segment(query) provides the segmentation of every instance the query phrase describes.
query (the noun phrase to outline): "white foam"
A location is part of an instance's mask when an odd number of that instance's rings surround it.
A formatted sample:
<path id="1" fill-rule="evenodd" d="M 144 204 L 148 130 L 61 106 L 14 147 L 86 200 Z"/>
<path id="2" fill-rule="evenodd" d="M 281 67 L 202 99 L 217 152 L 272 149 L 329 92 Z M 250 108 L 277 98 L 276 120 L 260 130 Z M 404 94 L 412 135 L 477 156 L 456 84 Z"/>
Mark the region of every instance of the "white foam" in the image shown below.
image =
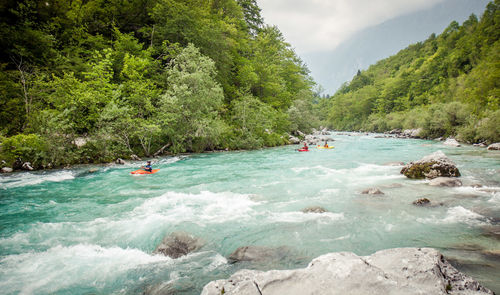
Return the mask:
<path id="1" fill-rule="evenodd" d="M 99 286 L 111 281 L 129 270 L 152 263 L 171 263 L 172 259 L 164 256 L 150 255 L 138 249 L 124 249 L 116 247 L 106 248 L 96 245 L 79 244 L 67 247 L 57 246 L 43 252 L 35 252 L 6 256 L 0 260 L 0 272 L 2 279 L 0 283 L 0 289 L 7 293 L 29 294 L 42 293 L 54 293 L 60 290 L 74 285 Z"/>
<path id="2" fill-rule="evenodd" d="M 480 225 L 484 225 L 488 224 L 487 218 L 479 214 L 465 208 L 461 206 L 457 206 L 455 207 L 449 208 L 446 214 L 445 218 L 441 219 L 437 218 L 434 216 L 430 218 L 418 218 L 417 221 L 423 223 L 447 224 L 451 224 L 462 223 L 474 226 Z"/>
<path id="3" fill-rule="evenodd" d="M 330 212 L 320 213 L 314 213 L 292 212 L 269 212 L 268 221 L 274 223 L 274 222 L 297 223 L 307 221 L 316 221 L 319 223 L 329 223 L 345 219 L 344 218 L 344 213 L 334 213 Z"/>
<path id="4" fill-rule="evenodd" d="M 59 182 L 67 180 L 74 179 L 74 175 L 72 171 L 59 171 L 55 172 L 50 172 L 34 173 L 30 172 L 16 173 L 6 176 L 0 176 L 0 187 L 7 188 L 23 187 L 25 186 L 34 185 L 46 182 Z"/>

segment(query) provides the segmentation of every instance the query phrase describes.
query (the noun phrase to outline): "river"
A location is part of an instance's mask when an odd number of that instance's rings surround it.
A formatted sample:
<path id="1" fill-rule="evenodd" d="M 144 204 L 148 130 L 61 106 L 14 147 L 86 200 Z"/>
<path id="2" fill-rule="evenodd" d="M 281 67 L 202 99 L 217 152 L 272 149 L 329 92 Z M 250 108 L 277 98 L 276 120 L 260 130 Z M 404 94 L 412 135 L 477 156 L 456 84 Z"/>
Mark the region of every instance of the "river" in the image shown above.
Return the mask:
<path id="1" fill-rule="evenodd" d="M 65 170 L 14 173 L 0 176 L 0 288 L 2 294 L 137 294 L 160 289 L 171 294 L 199 294 L 204 285 L 214 279 L 227 278 L 240 268 L 281 269 L 305 267 L 311 259 L 328 252 L 351 251 L 359 255 L 368 255 L 378 250 L 396 247 L 433 247 L 438 249 L 460 270 L 470 275 L 496 292 L 500 294 L 500 152 L 470 146 L 446 147 L 441 142 L 409 139 L 379 138 L 373 134 L 333 133 L 335 149 L 323 150 L 312 148 L 310 152 L 296 152 L 297 145 L 250 151 L 209 153 L 153 159 L 153 167 L 162 169 L 156 174 L 135 176 L 128 173 L 144 163 L 137 162 L 119 166 L 88 166 Z M 440 149 L 456 163 L 462 175 L 463 186 L 456 188 L 430 187 L 427 180 L 410 180 L 398 173 L 402 167 L 383 165 L 388 162 L 415 160 Z M 151 254 L 166 234 L 179 231 L 186 232 L 203 240 L 204 246 L 198 251 L 177 259 Z M 279 259 L 256 263 L 245 262 L 229 264 L 226 257 L 240 246 L 286 247 Z M 430 199 L 437 206 L 419 207 L 412 205 L 412 201 L 423 197 Z M 301 213 L 302 208 L 318 205 L 326 209 L 327 213 Z M 385 195 L 366 195 L 359 192 L 377 186 Z M 93 167 L 99 168 L 94 174 L 86 172 Z"/>

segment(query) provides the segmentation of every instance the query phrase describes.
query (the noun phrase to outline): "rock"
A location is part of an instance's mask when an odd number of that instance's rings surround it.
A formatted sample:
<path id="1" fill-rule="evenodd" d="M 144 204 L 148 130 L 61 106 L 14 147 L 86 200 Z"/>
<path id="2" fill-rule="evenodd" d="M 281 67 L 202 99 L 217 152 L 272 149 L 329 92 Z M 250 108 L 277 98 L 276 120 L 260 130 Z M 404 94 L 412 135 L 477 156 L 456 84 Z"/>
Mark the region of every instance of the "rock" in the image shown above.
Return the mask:
<path id="1" fill-rule="evenodd" d="M 90 173 L 94 173 L 100 170 L 98 169 L 100 168 L 93 167 L 95 168 L 91 168 L 86 172 Z"/>
<path id="2" fill-rule="evenodd" d="M 210 282 L 203 288 L 202 295 L 238 294 L 253 295 L 272 295 L 285 294 L 289 295 L 310 294 L 404 294 L 408 295 L 419 294 L 495 294 L 476 281 L 455 269 L 437 250 L 429 248 L 397 248 L 379 251 L 369 256 L 358 256 L 350 252 L 340 252 L 323 255 L 311 261 L 307 267 L 302 269 L 261 271 L 244 269 L 237 272 L 226 280 L 219 280 Z"/>
<path id="3" fill-rule="evenodd" d="M 480 147 L 487 147 L 488 145 L 486 143 L 482 142 L 481 143 L 477 143 L 473 144 L 473 146 Z"/>
<path id="4" fill-rule="evenodd" d="M 116 164 L 123 165 L 127 163 L 123 160 L 124 159 L 119 158 L 115 161 Z"/>
<path id="5" fill-rule="evenodd" d="M 13 171 L 13 169 L 9 167 L 4 167 L 0 169 L 0 172 L 3 173 L 12 173 Z"/>
<path id="6" fill-rule="evenodd" d="M 136 161 L 142 161 L 142 159 L 136 155 L 135 154 L 131 154 L 133 155 L 130 155 L 130 159 Z"/>
<path id="7" fill-rule="evenodd" d="M 443 143 L 443 145 L 451 146 L 455 147 L 459 147 L 461 146 L 460 143 L 453 138 L 447 138 Z"/>
<path id="8" fill-rule="evenodd" d="M 403 166 L 406 164 L 403 162 L 388 162 L 383 164 L 385 166 Z"/>
<path id="9" fill-rule="evenodd" d="M 298 136 L 305 137 L 305 134 L 299 130 L 296 131 L 296 132 Z"/>
<path id="10" fill-rule="evenodd" d="M 78 137 L 74 139 L 72 143 L 78 147 L 78 148 L 82 147 L 87 143 L 88 139 L 84 137 Z"/>
<path id="11" fill-rule="evenodd" d="M 379 195 L 383 195 L 384 193 L 377 188 L 368 188 L 370 189 L 366 189 L 361 192 L 362 194 Z"/>
<path id="12" fill-rule="evenodd" d="M 492 143 L 494 144 L 490 144 L 487 148 L 487 150 L 500 150 L 500 143 Z"/>
<path id="13" fill-rule="evenodd" d="M 321 207 L 317 206 L 313 206 L 311 207 L 307 207 L 303 209 L 302 210 L 303 213 L 323 213 L 328 212 L 327 210 Z"/>
<path id="14" fill-rule="evenodd" d="M 289 253 L 289 250 L 285 247 L 272 248 L 268 247 L 258 246 L 243 246 L 245 247 L 240 247 L 230 254 L 228 260 L 230 263 L 234 263 L 242 261 L 259 261 L 280 260 Z"/>
<path id="15" fill-rule="evenodd" d="M 413 138 L 419 138 L 419 134 L 421 133 L 422 129 L 420 128 L 416 129 L 407 129 L 405 130 L 400 134 L 406 137 Z"/>
<path id="16" fill-rule="evenodd" d="M 429 185 L 434 186 L 438 186 L 455 187 L 462 186 L 462 182 L 459 180 L 455 178 L 445 177 L 438 177 L 431 180 L 430 179 Z"/>
<path id="17" fill-rule="evenodd" d="M 194 237 L 184 232 L 174 232 L 164 238 L 162 241 L 153 252 L 153 254 L 162 254 L 170 257 L 174 259 L 188 254 L 199 249 L 203 246 L 202 240 Z"/>
<path id="18" fill-rule="evenodd" d="M 23 162 L 21 169 L 30 171 L 34 170 L 33 167 L 32 167 L 30 162 L 25 162 L 24 164 Z"/>
<path id="19" fill-rule="evenodd" d="M 291 135 L 289 137 L 289 142 L 292 144 L 300 144 L 301 140 L 300 142 L 300 139 Z"/>
<path id="20" fill-rule="evenodd" d="M 441 151 L 438 151 L 434 153 L 424 157 L 416 162 L 411 162 L 403 167 L 400 173 L 403 174 L 409 178 L 418 179 L 427 178 L 431 179 L 439 177 L 459 177 L 460 173 L 458 169 L 454 163 Z"/>
<path id="21" fill-rule="evenodd" d="M 400 129 L 394 129 L 392 130 L 384 133 L 390 134 L 394 134 L 396 135 L 401 134 L 402 130 Z"/>
<path id="22" fill-rule="evenodd" d="M 428 205 L 430 204 L 430 200 L 426 198 L 420 198 L 422 199 L 415 200 L 413 203 L 413 205 L 419 206 L 423 206 Z"/>

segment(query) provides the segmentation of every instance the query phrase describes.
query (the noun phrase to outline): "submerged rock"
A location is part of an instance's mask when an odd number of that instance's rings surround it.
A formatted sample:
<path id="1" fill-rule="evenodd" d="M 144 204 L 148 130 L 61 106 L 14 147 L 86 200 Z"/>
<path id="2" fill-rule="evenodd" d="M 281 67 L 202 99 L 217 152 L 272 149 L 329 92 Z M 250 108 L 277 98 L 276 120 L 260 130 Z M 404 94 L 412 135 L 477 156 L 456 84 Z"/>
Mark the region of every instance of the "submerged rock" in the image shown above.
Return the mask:
<path id="1" fill-rule="evenodd" d="M 447 138 L 443 143 L 443 145 L 451 146 L 455 147 L 459 147 L 461 146 L 459 142 L 453 138 Z"/>
<path id="2" fill-rule="evenodd" d="M 439 177 L 459 177 L 460 173 L 454 162 L 449 159 L 442 151 L 438 151 L 434 153 L 424 157 L 416 162 L 411 162 L 402 168 L 401 173 L 409 178 L 418 179 L 426 178 L 433 179 Z"/>
<path id="3" fill-rule="evenodd" d="M 494 144 L 490 144 L 487 148 L 487 150 L 500 150 L 500 143 L 492 143 Z"/>
<path id="4" fill-rule="evenodd" d="M 379 251 L 369 256 L 358 256 L 350 252 L 340 252 L 323 255 L 311 261 L 306 268 L 290 270 L 273 270 L 265 272 L 254 270 L 241 270 L 232 275 L 229 279 L 213 281 L 206 285 L 201 294 L 206 295 L 235 294 L 260 295 L 264 294 L 271 295 L 285 294 L 289 295 L 304 294 L 420 294 L 495 294 L 470 277 L 460 272 L 447 262 L 437 250 L 429 248 L 398 248 Z"/>
<path id="5" fill-rule="evenodd" d="M 384 195 L 384 194 L 380 189 L 376 188 L 368 188 L 370 189 L 366 189 L 361 192 L 362 194 L 379 195 Z"/>
<path id="6" fill-rule="evenodd" d="M 327 210 L 321 207 L 317 206 L 310 206 L 312 207 L 307 207 L 303 209 L 302 210 L 303 213 L 323 213 L 328 212 Z"/>
<path id="7" fill-rule="evenodd" d="M 459 180 L 455 178 L 447 177 L 439 177 L 432 179 L 429 183 L 429 185 L 434 186 L 438 186 L 455 187 L 462 186 L 462 182 Z"/>
<path id="8" fill-rule="evenodd" d="M 230 255 L 228 259 L 230 263 L 234 263 L 242 261 L 260 261 L 279 260 L 289 252 L 288 248 L 284 247 L 273 248 L 261 246 L 244 246 L 237 249 L 232 253 Z"/>
<path id="9" fill-rule="evenodd" d="M 413 204 L 413 205 L 420 206 L 425 206 L 430 204 L 430 200 L 426 198 L 421 198 L 419 199 L 414 201 Z"/>
<path id="10" fill-rule="evenodd" d="M 188 254 L 199 249 L 204 245 L 200 238 L 196 238 L 189 234 L 184 232 L 174 232 L 164 238 L 154 251 L 153 254 L 162 254 L 170 257 L 174 259 Z"/>

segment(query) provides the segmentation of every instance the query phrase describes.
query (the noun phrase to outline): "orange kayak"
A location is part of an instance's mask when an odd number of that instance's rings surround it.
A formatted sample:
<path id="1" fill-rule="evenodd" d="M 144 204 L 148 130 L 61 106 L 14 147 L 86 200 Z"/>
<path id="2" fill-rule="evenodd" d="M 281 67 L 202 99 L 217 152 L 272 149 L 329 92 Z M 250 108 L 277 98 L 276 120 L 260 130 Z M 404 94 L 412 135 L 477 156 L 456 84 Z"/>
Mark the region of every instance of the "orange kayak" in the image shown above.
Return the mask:
<path id="1" fill-rule="evenodd" d="M 150 172 L 148 172 L 142 169 L 140 169 L 135 171 L 129 172 L 132 174 L 153 174 L 159 171 L 161 169 L 154 169 Z"/>

